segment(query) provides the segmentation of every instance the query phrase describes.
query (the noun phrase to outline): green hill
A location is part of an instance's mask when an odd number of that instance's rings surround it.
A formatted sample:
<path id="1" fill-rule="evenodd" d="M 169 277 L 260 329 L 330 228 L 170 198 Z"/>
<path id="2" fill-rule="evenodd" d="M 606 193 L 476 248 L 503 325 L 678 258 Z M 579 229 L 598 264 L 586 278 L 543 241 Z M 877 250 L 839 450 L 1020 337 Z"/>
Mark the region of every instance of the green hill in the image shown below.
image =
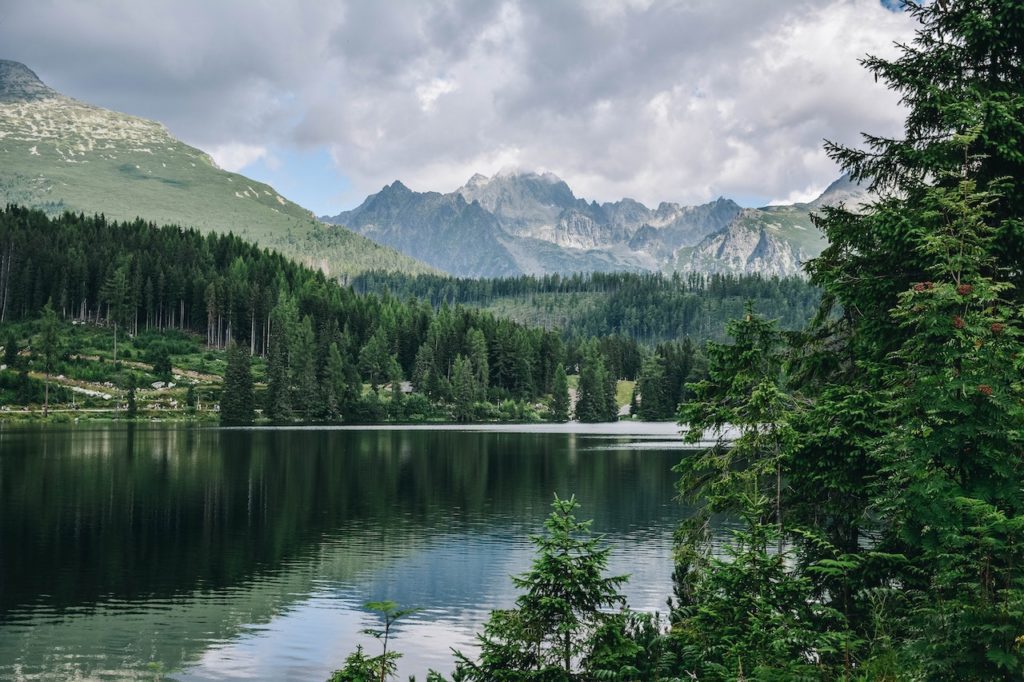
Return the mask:
<path id="1" fill-rule="evenodd" d="M 99 108 L 64 96 L 43 84 L 30 69 L 18 63 L 0 60 L 0 204 L 13 203 L 39 208 L 53 215 L 65 211 L 102 213 L 111 218 L 129 220 L 139 217 L 156 223 L 193 226 L 208 231 L 231 232 L 333 275 L 352 275 L 372 268 L 419 273 L 432 271 L 428 266 L 340 227 L 323 225 L 307 210 L 281 196 L 270 186 L 219 168 L 208 155 L 177 140 L 159 123 Z"/>

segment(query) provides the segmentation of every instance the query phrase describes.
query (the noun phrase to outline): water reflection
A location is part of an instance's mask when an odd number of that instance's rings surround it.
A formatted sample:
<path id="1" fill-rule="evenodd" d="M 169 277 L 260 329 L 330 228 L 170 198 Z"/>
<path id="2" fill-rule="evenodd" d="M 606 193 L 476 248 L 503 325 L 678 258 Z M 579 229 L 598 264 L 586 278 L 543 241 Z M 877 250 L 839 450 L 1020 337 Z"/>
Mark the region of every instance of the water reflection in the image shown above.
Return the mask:
<path id="1" fill-rule="evenodd" d="M 533 556 L 526 535 L 539 530 L 553 494 L 575 493 L 613 547 L 612 570 L 632 575 L 627 591 L 632 607 L 660 608 L 669 592 L 671 532 L 681 512 L 674 504 L 672 467 L 681 452 L 636 446 L 639 439 L 631 435 L 427 430 L 234 430 L 78 428 L 61 430 L 0 430 L 0 677 L 127 677 L 317 679 L 338 665 L 371 620 L 358 606 L 369 599 L 387 599 L 424 609 L 399 628 L 404 673 L 450 667 L 449 647 L 471 648 L 473 634 L 491 609 L 510 605 L 515 597 L 508 575 L 525 570 Z"/>

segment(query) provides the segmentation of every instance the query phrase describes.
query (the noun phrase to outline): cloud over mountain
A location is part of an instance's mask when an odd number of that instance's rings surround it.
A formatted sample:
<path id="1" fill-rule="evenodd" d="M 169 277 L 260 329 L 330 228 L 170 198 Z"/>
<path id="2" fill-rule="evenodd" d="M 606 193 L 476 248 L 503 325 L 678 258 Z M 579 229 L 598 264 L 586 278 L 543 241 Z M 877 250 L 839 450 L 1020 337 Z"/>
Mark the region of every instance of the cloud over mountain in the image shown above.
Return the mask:
<path id="1" fill-rule="evenodd" d="M 232 164 L 294 150 L 328 149 L 349 185 L 345 193 L 324 187 L 320 213 L 346 207 L 398 176 L 415 188 L 457 187 L 475 170 L 490 174 L 507 165 L 550 169 L 566 179 L 581 196 L 602 200 L 628 196 L 651 203 L 664 198 L 693 204 L 724 195 L 760 200 L 814 196 L 838 173 L 820 149 L 823 137 L 856 143 L 858 132 L 895 133 L 902 117 L 893 94 L 873 82 L 856 61 L 866 53 L 892 54 L 892 42 L 910 37 L 910 19 L 875 0 L 795 0 L 781 4 L 755 0 L 671 2 L 624 0 L 608 2 L 343 2 L 248 3 L 234 0 L 161 2 L 42 0 L 5 7 L 0 22 L 0 40 L 8 57 L 32 64 L 45 80 L 62 91 L 107 107 L 165 121 L 173 133 L 203 148 L 222 149 Z"/>

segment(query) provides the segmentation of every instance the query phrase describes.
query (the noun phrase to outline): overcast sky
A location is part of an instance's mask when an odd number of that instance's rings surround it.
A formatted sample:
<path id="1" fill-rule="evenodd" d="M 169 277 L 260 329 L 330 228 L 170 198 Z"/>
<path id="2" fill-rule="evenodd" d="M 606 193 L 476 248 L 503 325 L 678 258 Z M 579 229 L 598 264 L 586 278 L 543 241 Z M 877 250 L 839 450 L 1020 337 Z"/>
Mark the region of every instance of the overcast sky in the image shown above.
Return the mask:
<path id="1" fill-rule="evenodd" d="M 914 28 L 906 14 L 888 9 L 895 0 L 548 0 L 491 2 L 487 0 L 288 0 L 0 0 L 0 57 L 22 61 L 61 92 L 104 107 L 159 120 L 176 136 L 211 153 L 221 166 L 273 183 L 282 193 L 322 215 L 349 208 L 396 178 L 417 190 L 452 191 L 477 171 L 489 175 L 507 166 L 555 172 L 582 197 L 604 201 L 629 196 L 651 205 L 663 200 L 697 204 L 724 194 L 748 205 L 812 198 L 839 174 L 820 149 L 823 138 L 856 144 L 859 132 L 896 133 L 903 117 L 895 99 L 856 62 L 867 53 L 893 55 L 893 41 L 910 39 Z"/>

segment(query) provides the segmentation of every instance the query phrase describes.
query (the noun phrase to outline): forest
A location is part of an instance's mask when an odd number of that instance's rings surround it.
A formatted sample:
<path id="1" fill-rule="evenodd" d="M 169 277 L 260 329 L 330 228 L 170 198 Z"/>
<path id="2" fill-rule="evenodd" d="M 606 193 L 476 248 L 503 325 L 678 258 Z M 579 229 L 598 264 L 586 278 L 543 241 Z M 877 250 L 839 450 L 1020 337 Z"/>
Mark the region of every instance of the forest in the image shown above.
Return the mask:
<path id="1" fill-rule="evenodd" d="M 741 316 L 749 302 L 758 314 L 778 320 L 782 329 L 799 330 L 814 314 L 820 302 L 820 290 L 801 277 L 778 278 L 759 275 L 628 273 L 595 273 L 484 279 L 468 279 L 429 275 L 412 276 L 400 273 L 375 271 L 362 274 L 351 280 L 353 290 L 364 293 L 389 293 L 404 299 L 410 296 L 429 301 L 433 306 L 461 304 L 488 309 L 521 322 L 560 329 L 567 338 L 585 338 L 589 336 L 623 335 L 647 345 L 689 338 L 699 344 L 708 339 L 723 340 L 726 322 Z"/>
<path id="2" fill-rule="evenodd" d="M 830 243 L 808 267 L 811 283 L 822 289 L 821 313 L 797 333 L 787 333 L 752 309 L 728 325 L 728 341 L 708 344 L 706 378 L 691 383 L 678 416 L 692 442 L 730 427 L 731 437 L 681 459 L 676 469 L 680 497 L 692 510 L 677 532 L 675 584 L 667 620 L 625 609 L 620 588 L 626 577 L 606 574 L 608 551 L 577 517 L 577 501 L 556 498 L 531 568 L 513 578 L 521 594 L 512 608 L 494 611 L 478 635 L 479 655 L 456 654 L 455 680 L 1018 680 L 1024 677 L 1024 386 L 1024 155 L 1024 2 L 981 0 L 905 4 L 920 26 L 916 38 L 889 58 L 867 57 L 864 66 L 899 95 L 908 112 L 900 137 L 866 136 L 860 149 L 828 142 L 826 152 L 857 180 L 868 184 L 877 197 L 865 211 L 827 208 L 814 219 Z M 387 677 L 401 646 L 383 627 L 384 652 L 352 652 L 333 680 L 361 679 L 364 672 Z M 713 547 L 709 527 L 714 517 L 734 520 L 731 539 Z M 394 604 L 370 604 L 387 626 L 405 614 Z"/>
<path id="3" fill-rule="evenodd" d="M 627 336 L 610 335 L 565 339 L 559 333 L 512 322 L 476 308 L 444 303 L 438 308 L 410 296 L 402 300 L 390 294 L 360 294 L 308 268 L 235 237 L 136 221 L 127 223 L 67 213 L 57 218 L 12 205 L 0 212 L 0 322 L 8 369 L 0 374 L 0 388 L 15 403 L 68 399 L 66 390 L 49 394 L 50 375 L 91 374 L 101 370 L 76 369 L 73 363 L 100 353 L 93 338 L 88 354 L 77 340 L 84 332 L 68 328 L 69 322 L 109 330 L 112 334 L 107 376 L 134 401 L 136 383 L 171 379 L 170 364 L 198 351 L 188 337 L 201 337 L 213 363 L 223 364 L 223 394 L 207 397 L 222 402 L 221 421 L 250 424 L 258 415 L 274 422 L 452 420 L 562 420 L 605 421 L 618 419 L 617 381 L 637 379 L 650 352 Z M 694 344 L 661 344 L 653 355 L 670 364 L 675 383 L 664 391 L 679 396 L 683 380 L 698 363 Z M 143 356 L 142 374 L 118 372 L 129 342 Z M 577 409 L 570 403 L 567 374 L 579 375 Z M 669 418 L 674 409 L 658 397 L 657 418 Z M 665 383 L 664 372 L 646 385 Z"/>

